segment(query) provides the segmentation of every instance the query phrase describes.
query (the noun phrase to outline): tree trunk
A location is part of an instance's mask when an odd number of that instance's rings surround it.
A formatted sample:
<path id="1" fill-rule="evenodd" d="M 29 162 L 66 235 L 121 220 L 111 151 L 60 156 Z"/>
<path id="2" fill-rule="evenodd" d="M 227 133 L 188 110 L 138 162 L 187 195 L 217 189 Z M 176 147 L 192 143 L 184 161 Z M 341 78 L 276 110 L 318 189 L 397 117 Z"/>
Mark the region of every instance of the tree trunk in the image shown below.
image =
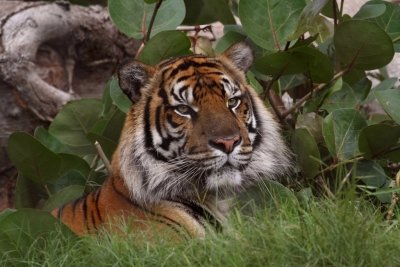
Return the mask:
<path id="1" fill-rule="evenodd" d="M 93 6 L 85 7 L 73 5 L 60 1 L 55 3 L 39 2 L 5 1 L 0 0 L 0 177 L 0 210 L 6 207 L 12 206 L 12 198 L 10 192 L 14 188 L 15 180 L 15 173 L 7 156 L 6 149 L 8 136 L 14 131 L 23 131 L 32 132 L 36 126 L 48 124 L 63 105 L 69 101 L 82 97 L 95 97 L 100 96 L 106 82 L 114 72 L 117 65 L 124 61 L 131 59 L 135 56 L 139 43 L 127 38 L 118 31 L 111 21 L 106 8 L 99 6 Z"/>

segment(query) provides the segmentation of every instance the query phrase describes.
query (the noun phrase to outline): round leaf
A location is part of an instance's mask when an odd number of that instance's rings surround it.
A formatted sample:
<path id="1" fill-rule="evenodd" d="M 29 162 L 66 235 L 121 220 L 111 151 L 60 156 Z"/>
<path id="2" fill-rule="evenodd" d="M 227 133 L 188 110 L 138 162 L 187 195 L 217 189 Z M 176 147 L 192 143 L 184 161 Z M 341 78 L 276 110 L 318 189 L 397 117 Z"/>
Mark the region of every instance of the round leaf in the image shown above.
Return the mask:
<path id="1" fill-rule="evenodd" d="M 85 186 L 87 182 L 87 179 L 90 179 L 82 175 L 83 174 L 79 171 L 74 169 L 70 169 L 65 172 L 55 180 L 52 183 L 48 184 L 48 188 L 52 193 L 56 193 L 65 188 L 74 185 Z M 91 171 L 88 175 L 88 176 L 93 175 Z"/>
<path id="2" fill-rule="evenodd" d="M 302 0 L 241 0 L 239 3 L 239 16 L 242 22 L 243 28 L 250 38 L 258 45 L 268 50 L 282 50 L 286 42 L 296 29 L 298 24 L 298 19 L 302 10 L 305 6 L 305 2 Z"/>
<path id="3" fill-rule="evenodd" d="M 54 119 L 49 128 L 49 133 L 54 136 L 63 143 L 71 146 L 86 147 L 93 147 L 92 143 L 87 139 L 86 135 L 97 121 L 102 109 L 102 105 L 101 101 L 93 99 L 84 99 L 71 102 L 63 107 Z"/>
<path id="4" fill-rule="evenodd" d="M 142 39 L 146 33 L 156 4 L 147 4 L 142 0 L 109 0 L 108 6 L 110 15 L 113 21 L 118 26 L 119 30 L 127 35 L 136 39 Z M 169 0 L 167 1 L 163 1 L 157 13 L 152 29 L 151 36 L 163 31 L 175 29 L 181 24 L 185 16 L 185 5 L 183 0 Z M 144 19 L 146 25 L 142 25 Z"/>
<path id="5" fill-rule="evenodd" d="M 139 57 L 141 61 L 147 64 L 154 65 L 165 59 L 172 57 L 183 55 L 187 55 L 191 54 L 190 50 L 191 43 L 186 34 L 178 31 L 165 31 L 156 35 L 152 38 L 149 41 L 144 47 Z"/>
<path id="6" fill-rule="evenodd" d="M 295 33 L 291 36 L 290 40 L 296 39 L 301 35 L 304 33 L 309 31 L 316 23 L 320 15 L 319 15 L 322 10 L 329 0 L 320 0 L 318 1 L 313 1 L 308 4 L 307 5 L 303 10 L 301 13 L 297 27 Z"/>
<path id="7" fill-rule="evenodd" d="M 374 94 L 382 106 L 383 108 L 394 121 L 398 124 L 400 124 L 400 90 L 393 89 L 391 90 L 385 90 L 375 91 L 374 89 Z"/>
<path id="8" fill-rule="evenodd" d="M 130 99 L 126 96 L 120 88 L 117 79 L 113 78 L 110 83 L 110 95 L 113 102 L 122 112 L 127 113 L 128 113 L 132 105 L 132 103 Z"/>
<path id="9" fill-rule="evenodd" d="M 356 177 L 361 180 L 367 185 L 372 187 L 379 188 L 385 185 L 387 180 L 389 179 L 386 175 L 384 170 L 383 169 L 380 165 L 373 161 L 361 161 L 357 163 L 356 173 Z"/>
<path id="10" fill-rule="evenodd" d="M 332 112 L 324 119 L 323 124 L 322 132 L 328 149 L 331 155 L 341 160 L 349 159 L 359 154 L 358 145 L 358 138 L 361 130 L 367 126 L 367 125 L 364 119 L 356 110 L 352 109 L 340 109 Z"/>
<path id="11" fill-rule="evenodd" d="M 386 10 L 386 7 L 384 3 L 380 2 L 374 3 L 371 1 L 362 6 L 358 12 L 353 16 L 353 19 L 361 19 L 359 20 L 373 18 L 383 15 Z"/>
<path id="12" fill-rule="evenodd" d="M 275 77 L 281 75 L 290 74 L 305 73 L 309 74 L 311 79 L 316 82 L 328 82 L 333 76 L 333 68 L 330 59 L 325 55 L 316 49 L 311 47 L 299 47 L 297 48 L 266 55 L 256 60 L 255 64 L 255 68 L 261 73 L 274 76 Z"/>
<path id="13" fill-rule="evenodd" d="M 370 1 L 365 4 L 366 7 L 370 5 L 375 7 L 378 5 L 385 5 L 385 11 L 382 15 L 369 19 L 379 25 L 389 35 L 393 41 L 399 40 L 400 36 L 400 5 L 386 1 L 381 1 L 373 0 L 375 1 Z"/>
<path id="14" fill-rule="evenodd" d="M 186 12 L 186 16 L 183 22 L 184 25 L 196 25 L 207 24 L 219 21 L 224 24 L 236 24 L 235 20 L 230 10 L 228 2 L 224 0 L 185 0 Z"/>
<path id="15" fill-rule="evenodd" d="M 35 208 L 40 200 L 41 198 L 41 194 L 42 188 L 40 188 L 40 185 L 25 177 L 20 173 L 19 172 L 17 179 L 15 193 L 15 208 L 19 209 L 24 208 Z"/>
<path id="16" fill-rule="evenodd" d="M 224 36 L 218 40 L 217 45 L 216 43 L 215 51 L 217 54 L 221 54 L 234 44 L 243 41 L 245 38 L 245 36 L 237 32 L 231 31 L 227 32 L 226 32 Z"/>
<path id="17" fill-rule="evenodd" d="M 82 196 L 84 192 L 84 186 L 75 185 L 71 185 L 71 186 L 66 187 L 50 197 L 45 203 L 42 209 L 49 212 L 56 208 L 61 206 L 64 204 L 69 202 Z"/>
<path id="18" fill-rule="evenodd" d="M 392 41 L 385 31 L 373 22 L 357 20 L 349 20 L 351 21 L 346 21 L 338 25 L 334 38 L 334 43 L 336 51 L 336 56 L 341 62 L 347 66 L 351 64 L 355 68 L 363 70 L 370 70 L 382 67 L 388 64 L 392 59 L 394 55 L 394 50 Z"/>
<path id="19" fill-rule="evenodd" d="M 299 128 L 294 131 L 292 138 L 292 148 L 296 155 L 296 158 L 300 168 L 305 176 L 309 178 L 313 178 L 319 171 L 321 159 L 320 160 L 320 155 L 317 144 L 315 140 L 308 130 L 304 128 Z"/>
<path id="20" fill-rule="evenodd" d="M 34 137 L 38 140 L 49 149 L 54 152 L 57 153 L 71 153 L 71 149 L 66 145 L 62 143 L 56 138 L 52 135 L 44 128 L 42 126 L 36 128 L 34 133 Z"/>
<path id="21" fill-rule="evenodd" d="M 21 132 L 16 132 L 11 135 L 8 142 L 8 153 L 10 158 L 13 163 L 24 176 L 38 183 L 46 183 L 52 180 L 56 179 L 61 166 L 61 158 L 43 145 L 29 134 Z"/>
<path id="22" fill-rule="evenodd" d="M 360 152 L 364 153 L 364 157 L 368 159 L 378 156 L 382 156 L 386 153 L 384 152 L 397 144 L 400 138 L 400 126 L 393 126 L 385 124 L 376 124 L 368 126 L 361 131 L 359 139 L 359 148 Z"/>

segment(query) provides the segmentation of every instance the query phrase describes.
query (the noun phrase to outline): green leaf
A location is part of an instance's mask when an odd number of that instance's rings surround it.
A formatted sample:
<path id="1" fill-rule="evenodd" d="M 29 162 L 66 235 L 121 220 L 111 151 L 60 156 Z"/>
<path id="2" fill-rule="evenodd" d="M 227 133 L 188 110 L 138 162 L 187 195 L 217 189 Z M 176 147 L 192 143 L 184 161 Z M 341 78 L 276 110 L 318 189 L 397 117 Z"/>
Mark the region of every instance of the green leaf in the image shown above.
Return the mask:
<path id="1" fill-rule="evenodd" d="M 297 118 L 296 125 L 296 129 L 299 128 L 304 128 L 308 130 L 311 134 L 317 143 L 319 143 L 323 141 L 322 130 L 322 124 L 323 118 L 314 112 L 310 112 L 312 113 L 299 114 Z"/>
<path id="2" fill-rule="evenodd" d="M 11 135 L 8 141 L 8 153 L 10 158 L 13 163 L 24 176 L 38 183 L 46 183 L 52 180 L 56 179 L 61 166 L 61 157 L 51 151 L 29 134 L 21 132 L 16 132 Z"/>
<path id="3" fill-rule="evenodd" d="M 59 191 L 55 194 L 50 197 L 49 198 L 44 204 L 45 205 L 41 208 L 44 210 L 49 212 L 58 207 L 62 206 L 62 205 L 78 198 L 82 196 L 84 192 L 85 187 L 83 186 L 76 185 L 72 185 L 67 187 L 66 187 Z"/>
<path id="4" fill-rule="evenodd" d="M 328 0 L 328 2 L 322 10 L 322 14 L 330 18 L 334 18 L 333 5 L 333 1 L 337 1 L 335 0 Z M 338 16 L 340 14 L 339 7 L 338 5 L 335 5 L 336 9 L 336 15 Z M 341 19 L 339 16 L 338 19 Z"/>
<path id="5" fill-rule="evenodd" d="M 326 88 L 318 92 L 308 101 L 306 103 L 304 107 L 304 112 L 307 113 L 311 112 L 315 112 L 322 103 L 325 98 L 330 95 L 331 95 L 342 88 L 343 84 L 343 80 L 340 78 L 335 81 L 330 87 L 326 87 Z"/>
<path id="6" fill-rule="evenodd" d="M 372 22 L 357 20 L 349 20 L 351 21 L 346 21 L 338 25 L 334 37 L 334 43 L 336 50 L 336 56 L 344 65 L 349 66 L 351 65 L 355 68 L 363 70 L 370 70 L 382 67 L 390 63 L 394 55 L 394 51 L 393 44 L 389 36 L 379 26 Z"/>
<path id="7" fill-rule="evenodd" d="M 361 20 L 375 18 L 385 13 L 386 9 L 386 7 L 384 3 L 380 2 L 372 3 L 374 2 L 369 2 L 365 4 L 359 9 L 359 10 L 353 17 L 353 19 L 357 19 Z"/>
<path id="8" fill-rule="evenodd" d="M 374 90 L 374 94 L 382 106 L 383 108 L 394 121 L 398 124 L 400 124 L 400 90 L 396 90 L 395 89 L 391 90 L 382 90 L 378 91 Z"/>
<path id="9" fill-rule="evenodd" d="M 59 175 L 63 174 L 67 171 L 73 169 L 78 171 L 85 177 L 89 174 L 90 170 L 90 167 L 87 162 L 83 159 L 75 155 L 67 154 L 57 154 L 61 157 L 62 161 L 61 167 L 59 173 Z"/>
<path id="10" fill-rule="evenodd" d="M 109 113 L 105 119 L 99 120 L 96 124 L 87 135 L 89 139 L 93 142 L 99 142 L 108 159 L 112 160 L 111 159 L 112 155 L 116 148 L 118 144 L 119 139 L 125 120 L 126 114 L 117 109 L 113 110 L 115 111 Z"/>
<path id="11" fill-rule="evenodd" d="M 239 3 L 239 15 L 244 29 L 248 36 L 258 45 L 268 50 L 279 50 L 283 49 L 286 43 L 297 28 L 299 16 L 302 10 L 305 6 L 305 2 L 302 0 L 291 1 L 293 0 L 241 0 Z"/>
<path id="12" fill-rule="evenodd" d="M 31 180 L 25 177 L 20 173 L 19 172 L 17 179 L 15 194 L 15 206 L 17 209 L 26 208 L 35 208 L 41 198 L 41 191 L 42 191 L 38 184 L 35 183 Z M 46 197 L 48 196 L 43 196 Z"/>
<path id="13" fill-rule="evenodd" d="M 77 240 L 75 235 L 65 226 L 47 212 L 38 210 L 28 209 L 24 209 L 13 212 L 0 221 L 0 251 L 3 253 L 7 253 L 7 257 L 14 258 L 24 258 L 27 254 L 33 245 L 37 248 L 39 248 L 44 245 L 44 241 L 50 238 L 54 238 L 54 232 L 61 232 L 63 237 L 72 240 Z M 59 236 L 58 236 L 61 242 L 65 240 Z"/>
<path id="14" fill-rule="evenodd" d="M 322 10 L 329 0 L 318 0 L 308 3 L 307 5 L 303 10 L 300 15 L 299 21 L 297 27 L 297 28 L 294 33 L 289 39 L 294 40 L 294 39 L 298 39 L 300 35 L 307 32 L 312 28 L 314 27 L 320 15 L 319 15 Z"/>
<path id="15" fill-rule="evenodd" d="M 126 96 L 120 88 L 118 82 L 117 78 L 112 78 L 109 88 L 110 88 L 110 95 L 113 102 L 122 112 L 127 113 L 128 113 L 132 105 L 132 103 L 130 99 Z"/>
<path id="16" fill-rule="evenodd" d="M 81 154 L 95 154 L 96 152 L 94 146 L 86 136 L 86 135 L 97 121 L 102 110 L 102 105 L 101 101 L 93 99 L 83 99 L 81 100 L 73 101 L 64 106 L 57 115 L 49 127 L 49 133 L 54 136 L 63 143 L 69 145 L 74 152 Z"/>
<path id="17" fill-rule="evenodd" d="M 279 87 L 281 91 L 286 91 L 294 88 L 300 85 L 303 85 L 305 81 L 306 77 L 302 74 L 296 74 L 292 75 L 283 75 L 279 78 L 278 83 L 279 81 Z"/>
<path id="18" fill-rule="evenodd" d="M 398 78 L 389 78 L 382 81 L 372 89 L 375 91 L 379 91 L 383 90 L 394 89 L 397 82 Z"/>
<path id="19" fill-rule="evenodd" d="M 112 99 L 110 93 L 110 86 L 112 79 L 109 79 L 107 83 L 103 92 L 102 99 L 103 107 L 102 112 L 100 116 L 100 117 L 104 117 L 110 110 L 112 107 L 113 100 Z"/>
<path id="20" fill-rule="evenodd" d="M 384 157 L 385 152 L 396 145 L 400 139 L 400 126 L 395 126 L 384 124 L 376 124 L 368 126 L 362 130 L 360 134 L 358 143 L 360 152 L 364 153 L 364 156 L 367 160 L 377 156 Z"/>
<path id="21" fill-rule="evenodd" d="M 328 149 L 332 156 L 342 160 L 350 159 L 359 154 L 358 147 L 358 138 L 361 130 L 367 126 L 367 125 L 364 119 L 356 110 L 352 109 L 340 109 L 332 112 L 324 119 L 323 124 L 322 130 L 325 141 Z"/>
<path id="22" fill-rule="evenodd" d="M 70 148 L 66 145 L 62 143 L 56 138 L 47 131 L 44 127 L 41 126 L 36 128 L 34 133 L 34 137 L 38 140 L 49 149 L 54 152 L 57 153 L 70 153 L 72 152 Z"/>
<path id="23" fill-rule="evenodd" d="M 326 111 L 331 112 L 338 109 L 345 108 L 356 108 L 360 101 L 357 98 L 355 91 L 346 83 L 344 83 L 342 88 L 340 90 L 333 93 L 326 97 L 321 107 L 321 109 L 328 110 Z"/>
<path id="24" fill-rule="evenodd" d="M 319 171 L 321 164 L 320 154 L 318 148 L 316 141 L 308 130 L 304 128 L 299 128 L 294 131 L 292 138 L 292 146 L 293 150 L 296 155 L 297 162 L 302 172 L 305 176 L 309 178 L 313 178 Z"/>
<path id="25" fill-rule="evenodd" d="M 247 79 L 249 84 L 257 93 L 257 94 L 261 95 L 262 94 L 264 90 L 261 84 L 258 82 L 254 73 L 250 71 L 249 70 L 246 74 Z"/>
<path id="26" fill-rule="evenodd" d="M 154 65 L 165 59 L 172 57 L 183 55 L 187 55 L 191 54 L 190 50 L 191 43 L 186 34 L 178 31 L 164 31 L 154 36 L 144 47 L 138 59 L 147 64 Z"/>
<path id="27" fill-rule="evenodd" d="M 55 180 L 49 184 L 48 185 L 49 190 L 53 193 L 56 193 L 65 188 L 74 185 L 82 186 L 86 186 L 87 182 L 86 176 L 85 178 L 80 171 L 73 169 L 69 169 L 71 170 L 67 170 Z M 90 173 L 87 175 L 89 176 L 92 174 Z"/>
<path id="28" fill-rule="evenodd" d="M 223 37 L 219 39 L 215 47 L 215 51 L 217 54 L 221 54 L 234 44 L 242 41 L 246 38 L 245 36 L 239 33 L 233 31 L 229 31 L 225 33 Z"/>
<path id="29" fill-rule="evenodd" d="M 297 48 L 266 55 L 256 60 L 254 65 L 258 72 L 276 77 L 280 75 L 284 75 L 301 73 L 305 73 L 309 74 L 311 79 L 316 82 L 328 82 L 333 76 L 333 68 L 330 60 L 327 56 L 316 49 L 311 47 L 299 47 Z"/>
<path id="30" fill-rule="evenodd" d="M 185 0 L 186 11 L 186 15 L 183 24 L 186 25 L 194 25 L 209 24 L 218 21 L 224 24 L 236 24 L 235 20 L 230 10 L 227 0 L 195 0 L 197 1 L 189 0 Z"/>
<path id="31" fill-rule="evenodd" d="M 360 161 L 357 163 L 356 174 L 356 178 L 360 179 L 368 186 L 379 188 L 383 187 L 389 179 L 386 175 L 385 172 L 381 166 L 377 163 L 373 161 Z"/>
<path id="32" fill-rule="evenodd" d="M 371 5 L 375 6 L 380 4 L 384 4 L 386 6 L 385 11 L 383 14 L 377 17 L 371 19 L 369 20 L 374 22 L 382 28 L 390 37 L 393 41 L 394 42 L 395 40 L 399 40 L 400 36 L 400 5 L 386 1 L 369 1 L 365 6 Z"/>
<path id="33" fill-rule="evenodd" d="M 113 21 L 118 26 L 119 30 L 127 35 L 136 39 L 142 39 L 147 31 L 156 4 L 147 4 L 142 0 L 109 0 L 108 7 L 110 15 Z M 180 25 L 185 16 L 185 5 L 183 0 L 169 0 L 162 3 L 155 18 L 151 34 L 153 36 L 160 32 L 176 29 L 176 27 Z M 145 17 L 145 26 L 141 25 Z"/>

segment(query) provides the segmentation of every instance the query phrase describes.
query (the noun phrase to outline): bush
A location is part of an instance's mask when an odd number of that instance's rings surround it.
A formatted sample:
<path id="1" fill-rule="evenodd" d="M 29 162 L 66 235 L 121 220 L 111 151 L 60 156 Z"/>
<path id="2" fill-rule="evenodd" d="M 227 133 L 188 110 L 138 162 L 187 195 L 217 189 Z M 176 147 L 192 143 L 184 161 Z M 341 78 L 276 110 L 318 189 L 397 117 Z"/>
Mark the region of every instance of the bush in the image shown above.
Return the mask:
<path id="1" fill-rule="evenodd" d="M 214 1 L 166 0 L 109 0 L 109 10 L 111 17 L 119 29 L 128 36 L 143 40 L 143 45 L 137 56 L 140 61 L 153 65 L 169 57 L 189 54 L 193 51 L 207 51 L 210 55 L 221 52 L 238 41 L 246 40 L 254 49 L 255 61 L 247 76 L 249 82 L 272 109 L 284 127 L 286 136 L 297 158 L 296 174 L 290 179 L 289 186 L 300 192 L 301 197 L 320 196 L 337 197 L 348 188 L 367 198 L 380 207 L 393 213 L 395 194 L 399 190 L 395 178 L 399 168 L 395 163 L 400 162 L 400 91 L 396 84 L 397 77 L 388 77 L 382 72 L 378 75 L 379 81 L 372 89 L 370 70 L 384 68 L 400 50 L 400 5 L 378 0 L 368 1 L 353 17 L 343 14 L 342 6 L 331 0 L 266 0 Z M 97 153 L 99 145 L 109 160 L 116 147 L 125 116 L 131 104 L 118 86 L 116 79 L 112 78 L 105 89 L 101 100 L 85 99 L 74 101 L 63 107 L 48 129 L 37 128 L 33 136 L 26 133 L 15 133 L 10 136 L 8 148 L 9 156 L 19 171 L 16 194 L 16 207 L 42 209 L 48 211 L 98 187 L 107 175 L 106 165 Z M 224 24 L 224 35 L 212 46 L 198 35 L 202 31 L 211 27 L 193 27 L 193 33 L 191 37 L 176 28 L 180 25 L 192 25 L 207 24 L 218 20 Z M 369 113 L 367 107 L 372 104 L 381 106 L 385 112 L 377 114 Z M 293 103 L 288 109 L 282 106 L 282 95 L 289 95 Z M 0 228 L 2 223 L 12 211 L 0 215 Z M 241 25 L 235 23 L 234 15 L 240 18 Z"/>

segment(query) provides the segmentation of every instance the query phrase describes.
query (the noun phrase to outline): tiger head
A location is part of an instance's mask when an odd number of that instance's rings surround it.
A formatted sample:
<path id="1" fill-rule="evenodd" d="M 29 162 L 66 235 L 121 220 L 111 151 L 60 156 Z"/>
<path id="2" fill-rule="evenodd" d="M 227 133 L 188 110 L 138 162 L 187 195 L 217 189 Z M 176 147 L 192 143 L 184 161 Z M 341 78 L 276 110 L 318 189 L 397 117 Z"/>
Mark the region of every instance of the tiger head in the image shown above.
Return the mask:
<path id="1" fill-rule="evenodd" d="M 278 126 L 252 88 L 247 84 L 244 72 L 251 66 L 253 58 L 251 49 L 244 43 L 239 43 L 230 48 L 223 54 L 215 58 L 198 55 L 185 56 L 164 61 L 154 67 L 138 62 L 129 63 L 121 68 L 118 74 L 120 87 L 130 98 L 134 104 L 127 116 L 117 152 L 114 156 L 113 164 L 124 181 L 133 199 L 143 203 L 178 198 L 192 199 L 206 194 L 221 195 L 233 191 L 264 177 L 273 178 L 286 172 L 290 164 L 286 147 L 280 135 Z"/>

